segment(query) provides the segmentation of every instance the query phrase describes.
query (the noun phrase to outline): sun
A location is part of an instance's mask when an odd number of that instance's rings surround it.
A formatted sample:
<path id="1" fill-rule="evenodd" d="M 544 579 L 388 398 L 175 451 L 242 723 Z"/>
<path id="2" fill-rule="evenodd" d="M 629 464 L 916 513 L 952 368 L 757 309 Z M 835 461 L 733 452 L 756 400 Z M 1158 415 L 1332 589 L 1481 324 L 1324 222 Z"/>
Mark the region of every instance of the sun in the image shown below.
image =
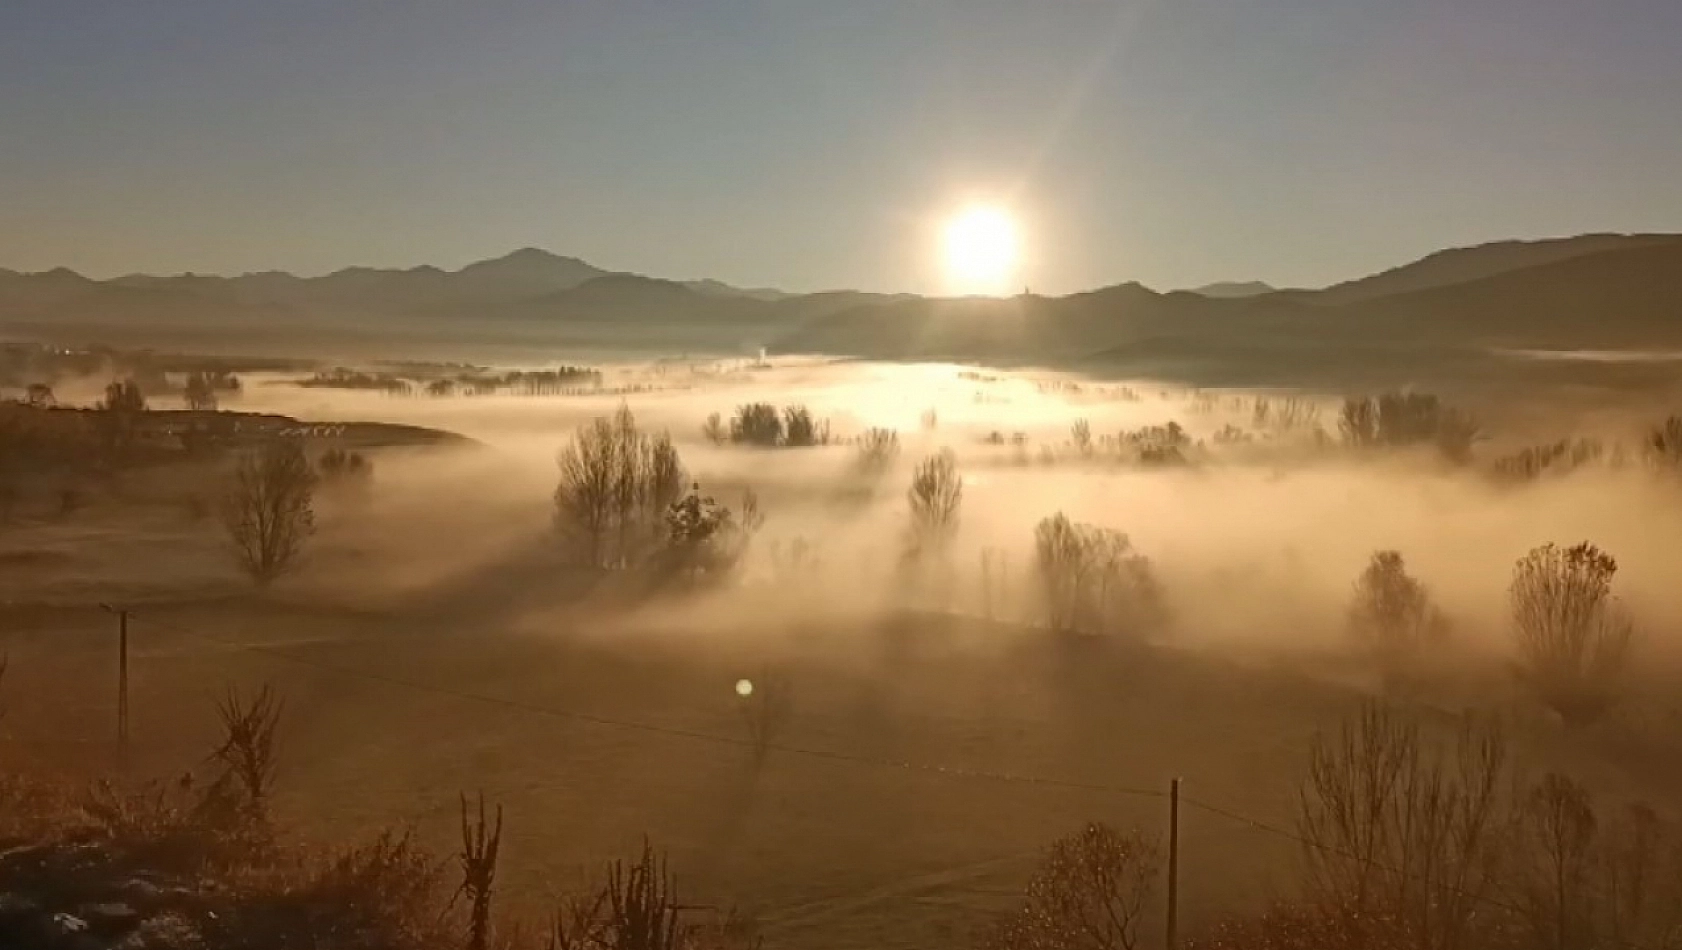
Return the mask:
<path id="1" fill-rule="evenodd" d="M 1009 292 L 1016 280 L 1020 251 L 1019 231 L 1015 219 L 1006 210 L 990 206 L 973 206 L 962 211 L 948 221 L 943 232 L 943 253 L 946 276 L 952 290 L 964 294 L 1003 294 Z"/>

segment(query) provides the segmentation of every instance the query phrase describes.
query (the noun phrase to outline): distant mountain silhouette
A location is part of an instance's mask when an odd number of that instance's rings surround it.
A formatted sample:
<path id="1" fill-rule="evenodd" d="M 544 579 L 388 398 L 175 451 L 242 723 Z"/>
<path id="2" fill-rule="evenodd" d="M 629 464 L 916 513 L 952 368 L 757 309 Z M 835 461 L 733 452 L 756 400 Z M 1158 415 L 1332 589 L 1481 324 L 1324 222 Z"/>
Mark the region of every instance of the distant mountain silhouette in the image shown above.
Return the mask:
<path id="1" fill-rule="evenodd" d="M 1236 282 L 1229 281 L 1214 283 L 1195 288 L 1190 291 L 1201 296 L 1224 299 L 1250 297 L 1273 292 L 1277 289 L 1264 282 L 1258 281 Z"/>
<path id="2" fill-rule="evenodd" d="M 0 320 L 14 326 L 239 327 L 333 326 L 373 334 L 436 333 L 659 349 L 740 351 L 745 348 L 891 359 L 954 359 L 1005 363 L 1153 365 L 1214 358 L 1263 364 L 1312 350 L 1321 363 L 1410 347 L 1564 347 L 1682 346 L 1682 235 L 1590 235 L 1545 242 L 1509 242 L 1442 252 L 1409 265 L 1321 291 L 1226 292 L 1239 284 L 1161 294 L 1133 282 L 1060 297 L 939 298 L 840 291 L 793 295 L 767 290 L 743 290 L 711 280 L 671 280 L 606 270 L 573 258 L 529 248 L 453 271 L 427 266 L 404 269 L 348 268 L 316 278 L 269 271 L 235 277 L 138 275 L 97 282 L 63 268 L 30 275 L 0 270 Z"/>
<path id="3" fill-rule="evenodd" d="M 1348 303 L 1473 281 L 1524 268 L 1547 264 L 1585 255 L 1676 241 L 1679 235 L 1599 233 L 1566 238 L 1520 241 L 1504 241 L 1435 252 L 1417 261 L 1370 276 L 1338 284 L 1317 292 L 1315 297 L 1323 302 Z"/>
<path id="4" fill-rule="evenodd" d="M 684 286 L 699 293 L 721 297 L 742 297 L 761 300 L 771 301 L 784 299 L 793 295 L 771 288 L 740 288 L 712 279 L 682 281 Z"/>
<path id="5" fill-rule="evenodd" d="M 863 305 L 799 325 L 777 341 L 777 350 L 900 359 L 968 359 L 1020 362 L 1100 361 L 1196 351 L 1270 350 L 1288 343 L 1349 347 L 1392 346 L 1522 346 L 1583 348 L 1682 345 L 1682 237 L 1612 244 L 1623 249 L 1583 254 L 1451 285 L 1342 304 L 1324 302 L 1316 292 L 1285 292 L 1241 298 L 1211 298 L 1184 291 L 1161 295 L 1134 283 L 1060 298 L 1030 297 L 969 300 L 921 299 Z"/>

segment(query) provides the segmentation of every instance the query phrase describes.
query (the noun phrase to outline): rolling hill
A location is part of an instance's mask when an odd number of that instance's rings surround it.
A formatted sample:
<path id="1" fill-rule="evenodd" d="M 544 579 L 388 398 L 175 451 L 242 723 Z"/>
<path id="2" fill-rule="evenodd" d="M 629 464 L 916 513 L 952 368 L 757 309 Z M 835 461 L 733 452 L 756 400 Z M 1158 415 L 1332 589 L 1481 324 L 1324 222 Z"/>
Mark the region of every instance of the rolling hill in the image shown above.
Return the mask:
<path id="1" fill-rule="evenodd" d="M 1524 241 L 1503 241 L 1436 252 L 1416 261 L 1369 276 L 1328 287 L 1314 295 L 1319 301 L 1340 304 L 1355 303 L 1389 296 L 1470 282 L 1525 268 L 1540 266 L 1583 256 L 1678 241 L 1680 236 L 1672 234 L 1622 234 L 1600 233 L 1565 238 Z"/>

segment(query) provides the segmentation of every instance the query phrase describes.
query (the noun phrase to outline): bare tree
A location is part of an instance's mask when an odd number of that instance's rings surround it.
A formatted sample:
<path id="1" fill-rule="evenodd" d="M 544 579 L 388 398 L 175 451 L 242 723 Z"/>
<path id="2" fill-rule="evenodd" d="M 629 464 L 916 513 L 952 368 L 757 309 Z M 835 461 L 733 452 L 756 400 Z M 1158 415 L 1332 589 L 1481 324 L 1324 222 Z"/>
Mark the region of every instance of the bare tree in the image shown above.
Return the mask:
<path id="1" fill-rule="evenodd" d="M 1137 832 L 1123 834 L 1103 824 L 1089 824 L 1082 832 L 1056 841 L 1030 881 L 1023 906 L 994 925 L 981 944 L 987 950 L 1037 950 L 1053 948 L 1072 950 L 1132 950 L 1140 945 L 1140 929 L 1159 874 L 1160 856 L 1156 843 Z"/>
<path id="2" fill-rule="evenodd" d="M 1514 627 L 1520 653 L 1522 677 L 1538 698 L 1569 723 L 1584 723 L 1600 717 L 1614 703 L 1619 680 L 1627 663 L 1633 632 L 1633 622 L 1609 590 L 1618 566 L 1614 558 L 1587 542 L 1563 550 L 1552 544 L 1538 547 L 1517 562 L 1510 591 Z"/>
<path id="3" fill-rule="evenodd" d="M 185 380 L 183 399 L 188 409 L 198 411 L 213 411 L 219 405 L 213 378 L 209 374 L 200 372 L 191 372 Z"/>
<path id="4" fill-rule="evenodd" d="M 702 428 L 703 437 L 715 445 L 722 445 L 729 440 L 729 432 L 723 422 L 721 414 L 717 412 L 709 413 Z"/>
<path id="5" fill-rule="evenodd" d="M 1658 467 L 1673 472 L 1682 471 L 1682 416 L 1672 416 L 1649 432 L 1646 441 L 1646 446 L 1649 456 Z"/>
<path id="6" fill-rule="evenodd" d="M 1600 929 L 1616 947 L 1638 946 L 1663 950 L 1682 948 L 1682 841 L 1673 822 L 1660 817 L 1651 807 L 1638 803 L 1626 806 L 1601 825 L 1599 871 Z"/>
<path id="7" fill-rule="evenodd" d="M 957 469 L 955 455 L 948 449 L 926 459 L 916 467 L 907 495 L 911 517 L 912 549 L 919 553 L 937 552 L 948 546 L 957 532 L 959 511 L 963 495 L 963 481 Z"/>
<path id="8" fill-rule="evenodd" d="M 317 478 L 298 442 L 276 439 L 238 459 L 222 499 L 222 516 L 238 564 L 260 587 L 267 584 L 297 567 L 314 526 L 313 499 Z"/>
<path id="9" fill-rule="evenodd" d="M 1339 430 L 1344 442 L 1352 447 L 1365 448 L 1378 444 L 1379 438 L 1377 411 L 1375 403 L 1370 399 L 1359 397 L 1350 397 L 1345 399 L 1339 418 Z"/>
<path id="10" fill-rule="evenodd" d="M 1148 559 L 1134 550 L 1129 537 L 1120 531 L 1073 522 L 1061 512 L 1038 523 L 1035 534 L 1035 567 L 1048 622 L 1055 631 L 1096 633 L 1113 632 L 1139 633 L 1162 621 L 1162 598 Z"/>
<path id="11" fill-rule="evenodd" d="M 1358 644 L 1375 658 L 1387 688 L 1392 690 L 1405 685 L 1418 671 L 1419 660 L 1425 648 L 1442 638 L 1446 631 L 1447 621 L 1432 604 L 1425 586 L 1407 573 L 1401 553 L 1394 551 L 1374 552 L 1369 563 L 1356 582 L 1347 620 L 1349 630 Z"/>
<path id="12" fill-rule="evenodd" d="M 1409 935 L 1409 945 L 1434 950 L 1483 950 L 1487 945 L 1487 902 L 1499 882 L 1504 806 L 1502 795 L 1506 745 L 1496 731 L 1465 721 L 1450 755 L 1424 747 L 1417 725 L 1382 706 L 1372 705 L 1334 736 L 1317 736 L 1311 749 L 1309 775 L 1302 789 L 1298 823 L 1310 897 L 1321 913 L 1381 923 L 1392 932 Z"/>
<path id="13" fill-rule="evenodd" d="M 651 435 L 641 432 L 629 408 L 622 405 L 613 418 L 598 418 L 580 429 L 558 456 L 559 479 L 554 496 L 556 528 L 584 562 L 598 568 L 624 568 L 640 562 L 664 538 L 666 512 L 681 496 L 688 481 L 680 457 L 667 434 Z"/>
<path id="14" fill-rule="evenodd" d="M 1522 921 L 1529 932 L 1527 944 L 1542 950 L 1572 950 L 1599 945 L 1595 940 L 1595 891 L 1600 868 L 1596 867 L 1597 819 L 1586 789 L 1570 779 L 1551 772 L 1522 797 L 1517 824 L 1520 852 L 1514 863 Z"/>
<path id="15" fill-rule="evenodd" d="M 142 415 L 147 407 L 145 398 L 137 382 L 132 379 L 110 382 L 106 388 L 104 398 L 96 407 L 95 426 L 101 437 L 110 460 L 114 464 L 121 462 L 134 446 L 138 437 Z"/>
<path id="16" fill-rule="evenodd" d="M 1082 457 L 1089 457 L 1093 451 L 1093 438 L 1090 424 L 1085 418 L 1076 420 L 1071 429 L 1071 441 L 1077 453 Z"/>

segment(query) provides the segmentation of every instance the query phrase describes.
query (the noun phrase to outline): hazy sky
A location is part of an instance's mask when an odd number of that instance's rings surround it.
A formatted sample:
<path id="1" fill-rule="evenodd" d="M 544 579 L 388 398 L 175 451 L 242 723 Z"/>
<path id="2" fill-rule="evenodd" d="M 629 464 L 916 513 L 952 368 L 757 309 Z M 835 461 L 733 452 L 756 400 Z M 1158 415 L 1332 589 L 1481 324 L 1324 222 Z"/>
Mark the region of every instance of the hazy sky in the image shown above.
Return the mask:
<path id="1" fill-rule="evenodd" d="M 92 274 L 283 269 L 315 274 L 350 264 L 453 266 L 533 244 L 623 270 L 808 289 L 839 286 L 923 290 L 939 284 L 933 247 L 942 217 L 972 198 L 1007 202 L 1023 217 L 1032 289 L 1054 293 L 1134 279 L 1162 289 L 1230 278 L 1309 286 L 1366 273 L 1450 244 L 1597 230 L 1682 230 L 1682 0 L 547 0 L 5 0 L 0 5 L 0 266 L 33 271 L 63 264 Z"/>

